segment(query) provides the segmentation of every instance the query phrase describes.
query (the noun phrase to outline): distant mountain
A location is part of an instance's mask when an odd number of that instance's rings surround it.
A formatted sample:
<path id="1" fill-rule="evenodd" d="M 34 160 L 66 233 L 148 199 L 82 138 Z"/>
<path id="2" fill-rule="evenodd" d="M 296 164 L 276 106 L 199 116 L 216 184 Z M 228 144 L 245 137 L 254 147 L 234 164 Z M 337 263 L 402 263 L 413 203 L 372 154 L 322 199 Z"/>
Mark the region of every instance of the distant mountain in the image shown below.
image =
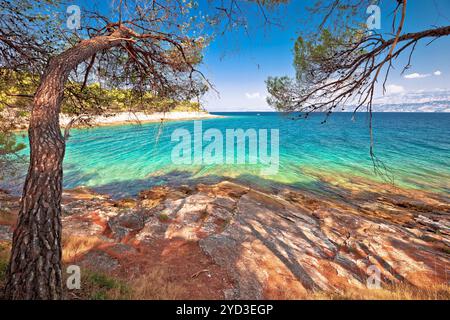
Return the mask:
<path id="1" fill-rule="evenodd" d="M 450 112 L 450 89 L 438 89 L 427 91 L 411 91 L 407 92 L 404 88 L 400 86 L 401 90 L 397 93 L 391 93 L 374 99 L 373 112 Z M 262 105 L 258 107 L 230 107 L 218 109 L 216 108 L 208 108 L 208 111 L 213 112 L 274 112 L 275 110 L 269 106 L 265 105 Z M 355 107 L 354 105 L 350 104 L 342 108 L 336 108 L 335 112 L 353 112 Z M 365 112 L 366 108 L 361 108 L 360 111 Z"/>
<path id="2" fill-rule="evenodd" d="M 390 94 L 374 99 L 373 111 L 378 112 L 450 112 L 450 90 L 438 89 L 431 91 L 426 91 L 404 92 L 396 94 Z M 344 107 L 344 112 L 351 112 L 354 110 L 354 106 L 349 105 L 349 106 Z M 365 109 L 361 109 L 361 111 L 365 111 Z"/>
<path id="3" fill-rule="evenodd" d="M 373 109 L 376 112 L 450 112 L 450 100 L 445 101 L 438 101 L 419 103 L 413 103 L 393 104 L 375 105 Z"/>
<path id="4" fill-rule="evenodd" d="M 418 103 L 401 103 L 397 104 L 393 103 L 389 104 L 374 104 L 373 109 L 374 112 L 432 112 L 436 113 L 449 112 L 450 114 L 450 100 L 446 101 L 437 101 Z M 355 106 L 346 106 L 342 112 L 353 112 Z M 365 108 L 361 108 L 360 112 L 365 112 L 366 110 Z"/>

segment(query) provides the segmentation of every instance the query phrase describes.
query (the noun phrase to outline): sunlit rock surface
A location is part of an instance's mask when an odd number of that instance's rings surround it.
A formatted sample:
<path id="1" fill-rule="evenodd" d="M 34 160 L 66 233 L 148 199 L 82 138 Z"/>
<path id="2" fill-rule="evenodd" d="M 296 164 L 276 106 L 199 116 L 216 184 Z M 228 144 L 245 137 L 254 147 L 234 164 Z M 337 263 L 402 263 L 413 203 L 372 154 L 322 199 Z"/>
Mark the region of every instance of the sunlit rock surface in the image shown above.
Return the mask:
<path id="1" fill-rule="evenodd" d="M 93 266 L 102 270 L 129 276 L 141 272 L 140 263 L 146 259 L 151 259 L 151 264 L 169 263 L 180 269 L 176 272 L 192 273 L 191 286 L 211 285 L 215 291 L 208 292 L 211 298 L 246 299 L 287 299 L 304 298 L 313 292 L 325 292 L 339 294 L 351 289 L 366 290 L 369 277 L 379 269 L 382 287 L 399 283 L 421 288 L 436 285 L 448 285 L 450 262 L 450 207 L 448 198 L 424 192 L 399 189 L 394 186 L 360 181 L 344 186 L 325 196 L 287 188 L 269 191 L 225 181 L 214 185 L 181 186 L 177 188 L 157 187 L 140 193 L 137 199 L 113 200 L 105 196 L 90 193 L 86 190 L 76 190 L 65 192 L 63 208 L 63 227 L 65 236 L 95 237 L 102 243 L 93 245 L 91 249 L 74 255 L 73 259 L 86 267 Z M 0 240 L 11 241 L 10 227 L 6 224 L 0 227 Z"/>

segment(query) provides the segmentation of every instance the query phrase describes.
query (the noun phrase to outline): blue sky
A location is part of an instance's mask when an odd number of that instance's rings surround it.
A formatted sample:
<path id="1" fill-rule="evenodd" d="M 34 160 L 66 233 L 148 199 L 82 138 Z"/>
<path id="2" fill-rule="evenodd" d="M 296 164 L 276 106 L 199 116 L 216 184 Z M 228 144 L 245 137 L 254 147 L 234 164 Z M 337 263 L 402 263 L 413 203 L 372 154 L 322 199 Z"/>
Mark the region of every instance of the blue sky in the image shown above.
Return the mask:
<path id="1" fill-rule="evenodd" d="M 267 25 L 255 4 L 244 1 L 239 2 L 248 21 L 249 29 L 247 33 L 241 28 L 236 28 L 222 36 L 217 36 L 206 50 L 204 62 L 201 68 L 204 73 L 213 84 L 218 93 L 212 90 L 201 100 L 208 111 L 240 111 L 271 110 L 265 100 L 267 95 L 265 81 L 269 76 L 294 75 L 292 64 L 293 58 L 292 49 L 299 32 L 315 29 L 321 19 L 312 17 L 306 9 L 316 0 L 291 0 L 289 4 L 283 5 L 276 10 L 268 13 L 275 25 Z M 437 96 L 442 100 L 450 100 L 450 36 L 437 40 L 428 47 L 426 41 L 419 44 L 413 57 L 413 66 L 402 76 L 401 72 L 408 58 L 408 52 L 402 57 L 398 59 L 389 79 L 387 96 L 383 96 L 380 88 L 377 99 L 380 103 L 393 101 L 410 102 L 420 97 L 423 101 L 432 100 Z M 413 32 L 450 24 L 450 0 L 408 0 L 407 15 L 404 32 Z M 390 32 L 392 25 L 392 11 L 396 0 L 381 0 L 381 32 Z M 115 6 L 117 2 L 78 0 L 73 2 L 83 8 L 90 7 L 98 7 L 106 13 L 111 6 Z M 215 0 L 196 0 L 200 2 L 199 10 L 206 14 L 229 1 Z M 364 14 L 366 8 L 362 8 Z"/>
<path id="2" fill-rule="evenodd" d="M 206 74 L 213 82 L 220 95 L 210 92 L 204 99 L 204 104 L 209 111 L 232 111 L 270 110 L 265 101 L 266 91 L 264 82 L 268 76 L 293 75 L 292 62 L 293 58 L 292 49 L 298 31 L 316 26 L 317 21 L 312 20 L 306 21 L 309 16 L 305 5 L 313 1 L 291 1 L 290 5 L 284 6 L 272 14 L 281 23 L 282 27 L 265 25 L 259 14 L 249 18 L 250 31 L 249 35 L 240 30 L 236 30 L 221 37 L 216 38 L 206 51 L 203 69 Z M 393 98 L 406 100 L 408 95 L 419 92 L 429 93 L 431 99 L 434 91 L 450 93 L 450 37 L 439 39 L 427 47 L 425 41 L 417 46 L 413 59 L 413 66 L 402 76 L 401 72 L 406 62 L 408 54 L 397 60 L 396 69 L 391 74 L 388 84 L 388 92 L 385 98 L 380 97 L 379 101 L 389 101 Z M 413 32 L 428 28 L 450 24 L 450 0 L 409 0 L 405 28 L 405 32 Z M 391 29 L 392 8 L 388 6 L 382 6 L 382 31 Z M 383 0 L 389 5 L 394 0 Z M 381 97 L 382 92 L 378 90 Z"/>

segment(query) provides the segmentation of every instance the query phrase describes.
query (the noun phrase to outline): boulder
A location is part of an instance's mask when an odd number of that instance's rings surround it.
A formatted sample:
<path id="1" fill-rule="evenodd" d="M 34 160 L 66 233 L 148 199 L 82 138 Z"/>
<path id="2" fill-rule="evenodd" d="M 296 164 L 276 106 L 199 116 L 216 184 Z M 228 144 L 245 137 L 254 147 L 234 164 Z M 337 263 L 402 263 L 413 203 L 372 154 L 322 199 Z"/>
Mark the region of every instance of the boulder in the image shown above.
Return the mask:
<path id="1" fill-rule="evenodd" d="M 103 272 L 107 273 L 111 272 L 115 270 L 120 266 L 119 261 L 103 251 L 98 250 L 94 250 L 87 253 L 80 259 L 78 263 L 79 263 L 80 267 L 89 269 L 90 270 Z"/>
<path id="2" fill-rule="evenodd" d="M 73 216 L 74 217 L 66 217 L 62 219 L 63 228 L 63 232 L 64 232 L 70 235 L 83 236 L 91 236 L 100 235 L 104 232 L 105 228 L 94 220 L 93 219 Z"/>
<path id="3" fill-rule="evenodd" d="M 133 232 L 137 232 L 144 227 L 144 217 L 141 215 L 133 211 L 129 211 L 121 214 L 108 220 L 108 226 L 111 231 L 112 236 L 119 241 L 123 239 Z"/>

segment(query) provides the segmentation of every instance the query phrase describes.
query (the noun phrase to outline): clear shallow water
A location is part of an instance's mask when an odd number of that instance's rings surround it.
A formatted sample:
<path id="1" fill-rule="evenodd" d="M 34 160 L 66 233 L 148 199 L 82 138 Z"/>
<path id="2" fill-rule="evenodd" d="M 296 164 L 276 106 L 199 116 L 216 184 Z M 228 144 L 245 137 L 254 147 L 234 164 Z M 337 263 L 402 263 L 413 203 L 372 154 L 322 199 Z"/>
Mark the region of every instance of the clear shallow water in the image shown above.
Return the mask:
<path id="1" fill-rule="evenodd" d="M 171 134 L 177 127 L 193 131 L 193 121 L 167 122 L 162 127 L 158 124 L 131 125 L 73 130 L 66 150 L 64 184 L 66 188 L 85 186 L 120 197 L 135 195 L 141 190 L 156 185 L 169 183 L 180 184 L 219 180 L 226 176 L 265 187 L 285 185 L 301 188 L 320 189 L 325 187 L 320 177 L 358 176 L 376 180 L 382 180 L 374 175 L 372 162 L 369 156 L 369 137 L 367 115 L 358 114 L 355 123 L 351 120 L 352 114 L 337 113 L 332 115 L 325 124 L 320 124 L 325 115 L 316 114 L 307 120 L 294 121 L 288 116 L 275 113 L 224 113 L 226 118 L 202 120 L 203 129 L 216 128 L 225 134 L 225 129 L 279 129 L 280 143 L 280 162 L 278 174 L 261 177 L 261 165 L 174 165 L 171 160 L 171 151 L 178 142 L 171 142 Z M 374 114 L 376 153 L 389 169 L 398 185 L 405 187 L 450 194 L 450 114 L 388 113 Z M 8 180 L 9 186 L 14 185 L 19 189 L 20 180 Z"/>

